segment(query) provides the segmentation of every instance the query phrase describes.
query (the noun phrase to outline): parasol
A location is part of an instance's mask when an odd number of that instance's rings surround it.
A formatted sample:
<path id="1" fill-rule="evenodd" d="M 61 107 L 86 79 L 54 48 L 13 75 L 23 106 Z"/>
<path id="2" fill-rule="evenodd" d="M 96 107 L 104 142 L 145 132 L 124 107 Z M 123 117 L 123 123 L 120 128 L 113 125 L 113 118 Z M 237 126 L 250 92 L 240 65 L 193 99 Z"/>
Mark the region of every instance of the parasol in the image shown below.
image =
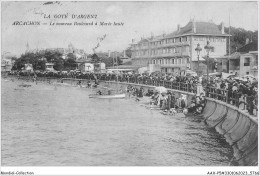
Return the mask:
<path id="1" fill-rule="evenodd" d="M 155 87 L 155 91 L 159 92 L 160 93 L 167 93 L 167 89 L 166 88 L 161 86 L 162 87 Z"/>
<path id="2" fill-rule="evenodd" d="M 247 81 L 247 79 L 239 77 L 235 77 L 232 79 L 243 81 Z"/>

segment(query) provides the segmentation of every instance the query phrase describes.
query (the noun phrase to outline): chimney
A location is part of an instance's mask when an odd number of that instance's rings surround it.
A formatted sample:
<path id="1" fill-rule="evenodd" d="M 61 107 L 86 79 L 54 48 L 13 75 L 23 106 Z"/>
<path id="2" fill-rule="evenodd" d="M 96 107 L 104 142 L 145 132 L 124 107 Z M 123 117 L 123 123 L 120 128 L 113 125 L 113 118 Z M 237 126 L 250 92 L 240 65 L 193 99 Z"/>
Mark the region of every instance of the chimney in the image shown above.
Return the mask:
<path id="1" fill-rule="evenodd" d="M 123 57 L 126 58 L 126 54 L 124 49 L 123 53 Z"/>
<path id="2" fill-rule="evenodd" d="M 194 19 L 192 21 L 192 29 L 193 33 L 196 33 L 196 23 Z"/>
<path id="3" fill-rule="evenodd" d="M 180 24 L 178 24 L 177 27 L 177 31 L 180 32 Z"/>
<path id="4" fill-rule="evenodd" d="M 154 37 L 153 33 L 151 33 L 151 39 L 155 38 Z"/>
<path id="5" fill-rule="evenodd" d="M 221 22 L 221 33 L 224 34 L 225 34 L 224 29 L 224 24 L 225 23 Z"/>
<path id="6" fill-rule="evenodd" d="M 110 50 L 108 50 L 108 57 L 110 57 Z"/>

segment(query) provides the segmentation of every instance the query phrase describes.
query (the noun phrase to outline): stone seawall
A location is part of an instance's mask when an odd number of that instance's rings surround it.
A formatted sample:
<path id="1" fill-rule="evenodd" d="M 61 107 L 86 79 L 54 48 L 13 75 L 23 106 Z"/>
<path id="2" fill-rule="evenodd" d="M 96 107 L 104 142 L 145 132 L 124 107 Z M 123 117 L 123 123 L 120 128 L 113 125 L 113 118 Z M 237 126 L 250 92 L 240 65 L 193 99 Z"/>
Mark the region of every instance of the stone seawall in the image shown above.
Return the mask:
<path id="1" fill-rule="evenodd" d="M 216 129 L 217 132 L 223 135 L 228 143 L 232 146 L 234 154 L 234 160 L 241 166 L 254 166 L 258 165 L 258 121 L 252 117 L 248 114 L 237 108 L 224 102 L 206 97 L 207 103 L 202 115 L 204 118 L 207 125 L 211 127 Z M 128 84 L 138 88 L 143 87 L 146 92 L 150 88 L 154 88 L 154 86 L 144 85 L 140 85 L 136 84 L 119 82 L 120 83 L 111 82 L 107 82 L 104 84 L 108 84 L 112 87 L 116 87 L 116 84 L 120 89 L 125 90 Z M 177 98 L 182 94 L 187 95 L 187 99 L 188 105 L 191 101 L 192 93 L 185 92 L 177 90 L 172 90 Z"/>
<path id="2" fill-rule="evenodd" d="M 253 166 L 258 165 L 258 121 L 253 118 L 248 114 L 237 108 L 233 106 L 220 101 L 209 98 L 207 98 L 207 102 L 204 113 L 207 114 L 206 110 L 213 112 L 211 115 L 204 115 L 205 120 L 208 125 L 215 128 L 217 132 L 223 135 L 228 143 L 232 146 L 234 153 L 234 157 L 238 164 L 244 166 Z"/>

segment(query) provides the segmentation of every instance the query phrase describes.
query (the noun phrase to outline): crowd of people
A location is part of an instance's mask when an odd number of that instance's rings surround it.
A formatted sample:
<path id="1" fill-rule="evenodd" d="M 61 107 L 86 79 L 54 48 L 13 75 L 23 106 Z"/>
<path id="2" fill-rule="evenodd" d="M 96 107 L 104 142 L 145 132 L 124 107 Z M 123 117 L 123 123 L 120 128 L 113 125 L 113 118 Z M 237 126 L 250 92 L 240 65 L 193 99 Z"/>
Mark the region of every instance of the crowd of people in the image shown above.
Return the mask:
<path id="1" fill-rule="evenodd" d="M 132 97 L 130 96 L 136 97 L 136 101 L 139 101 L 139 98 L 141 98 L 144 96 L 150 97 L 150 108 L 155 107 L 156 107 L 163 111 L 164 114 L 167 114 L 174 115 L 181 112 L 182 113 L 186 114 L 191 113 L 195 115 L 201 114 L 206 104 L 206 100 L 204 94 L 202 93 L 199 95 L 194 94 L 192 98 L 191 104 L 188 106 L 187 99 L 186 95 L 182 94 L 179 96 L 175 95 L 174 91 L 159 92 L 155 90 L 149 88 L 146 93 L 143 87 L 138 88 L 134 86 L 128 85 L 126 89 L 127 97 Z"/>
<path id="2" fill-rule="evenodd" d="M 195 93 L 191 100 L 191 104 L 188 109 L 188 112 L 191 112 L 195 114 L 196 115 L 197 115 L 202 113 L 206 105 L 206 101 L 204 93 L 199 94 L 201 95 L 196 95 Z"/>
<path id="3" fill-rule="evenodd" d="M 57 72 L 53 72 L 39 71 L 29 73 L 20 71 L 13 71 L 8 74 L 20 76 L 30 76 L 35 79 L 43 77 L 46 78 L 55 78 L 60 79 L 64 78 L 85 79 L 95 81 L 95 84 L 98 84 L 98 81 L 114 81 L 125 82 L 148 85 L 159 86 L 163 86 L 170 89 L 175 89 L 184 91 L 188 92 L 197 93 L 197 87 L 198 83 L 202 84 L 206 97 L 213 98 L 233 105 L 238 107 L 244 105 L 251 116 L 254 109 L 259 110 L 257 109 L 258 99 L 257 92 L 258 88 L 257 79 L 250 80 L 250 79 L 243 80 L 232 77 L 225 79 L 220 78 L 216 77 L 209 77 L 208 81 L 205 76 L 201 78 L 190 76 L 172 75 L 159 73 L 155 74 L 122 73 L 117 74 L 113 73 L 84 73 L 77 71 L 64 72 L 64 71 Z M 164 101 L 165 97 L 160 98 L 160 106 L 169 108 L 173 107 L 168 105 L 170 101 Z M 140 93 L 136 90 L 132 93 L 142 95 L 145 93 Z M 167 94 L 167 97 L 171 97 L 171 95 Z M 196 109 L 204 109 L 202 107 Z"/>
<path id="4" fill-rule="evenodd" d="M 258 110 L 258 83 L 256 79 L 251 80 L 248 78 L 245 80 L 231 78 L 225 79 L 217 78 L 215 79 L 210 79 L 210 81 L 207 87 L 206 86 L 207 92 L 207 97 L 208 97 L 220 100 L 238 107 L 242 106 L 240 105 L 246 106 L 246 110 L 247 109 L 249 114 L 253 116 L 253 111 L 254 109 Z"/>

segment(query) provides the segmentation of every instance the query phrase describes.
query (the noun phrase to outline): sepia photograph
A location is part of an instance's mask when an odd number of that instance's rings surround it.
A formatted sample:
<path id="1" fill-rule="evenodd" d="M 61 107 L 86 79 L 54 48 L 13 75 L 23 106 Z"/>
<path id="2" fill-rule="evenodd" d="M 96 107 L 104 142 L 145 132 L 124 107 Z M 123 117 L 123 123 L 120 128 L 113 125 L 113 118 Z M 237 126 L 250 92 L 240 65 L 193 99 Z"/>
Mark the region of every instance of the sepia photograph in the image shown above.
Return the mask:
<path id="1" fill-rule="evenodd" d="M 225 167 L 222 173 L 220 169 L 196 171 L 201 175 L 259 175 L 258 162 L 258 41 L 259 1 L 81 1 L 1 1 L 1 164 L 3 168 L 1 175 L 37 175 L 30 169 L 18 170 L 14 167 L 61 167 L 90 167 L 95 166 L 132 167 L 149 166 L 153 167 L 170 166 L 174 168 L 182 167 L 183 172 L 188 173 L 187 167 Z M 246 171 L 238 168 L 251 165 Z"/>

